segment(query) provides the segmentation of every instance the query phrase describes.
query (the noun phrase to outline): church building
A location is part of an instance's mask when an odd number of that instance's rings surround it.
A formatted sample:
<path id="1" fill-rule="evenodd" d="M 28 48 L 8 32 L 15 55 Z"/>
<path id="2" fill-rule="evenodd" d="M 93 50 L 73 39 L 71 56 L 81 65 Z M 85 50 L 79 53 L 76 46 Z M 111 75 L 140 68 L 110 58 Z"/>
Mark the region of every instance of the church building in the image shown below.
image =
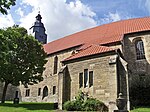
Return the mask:
<path id="1" fill-rule="evenodd" d="M 20 86 L 20 99 L 25 102 L 51 102 L 58 103 L 59 110 L 62 109 L 62 104 L 66 101 L 70 100 L 74 100 L 79 91 L 86 93 L 90 96 L 104 102 L 111 110 L 116 109 L 116 100 L 118 97 L 119 93 L 122 93 L 124 98 L 128 99 L 127 100 L 126 108 L 129 109 L 130 101 L 130 91 L 133 89 L 131 88 L 136 86 L 140 83 L 144 84 L 145 86 L 149 86 L 150 74 L 150 17 L 140 18 L 125 20 L 120 21 L 102 25 L 89 29 L 70 35 L 48 43 L 46 43 L 47 39 L 47 36 L 45 32 L 45 28 L 41 20 L 42 18 L 39 13 L 36 17 L 36 21 L 31 28 L 32 29 L 36 39 L 43 43 L 44 50 L 47 54 L 47 59 L 48 61 L 45 66 L 46 68 L 43 74 L 44 80 L 38 84 L 32 85 L 25 89 L 24 86 Z M 49 39 L 53 35 L 48 35 Z"/>

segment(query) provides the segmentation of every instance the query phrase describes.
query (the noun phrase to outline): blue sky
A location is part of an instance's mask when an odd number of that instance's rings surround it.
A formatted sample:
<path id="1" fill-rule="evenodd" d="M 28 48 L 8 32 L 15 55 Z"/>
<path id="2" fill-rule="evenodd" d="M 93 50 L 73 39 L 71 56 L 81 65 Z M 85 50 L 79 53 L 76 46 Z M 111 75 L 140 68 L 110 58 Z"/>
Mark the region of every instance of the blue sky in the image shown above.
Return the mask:
<path id="1" fill-rule="evenodd" d="M 127 19 L 143 17 L 146 17 L 150 15 L 150 0 L 16 0 L 16 5 L 12 7 L 7 16 L 5 15 L 1 15 L 0 13 L 0 28 L 11 26 L 14 24 L 18 24 L 21 26 L 25 27 L 29 32 L 30 33 L 29 29 L 33 24 L 35 20 L 35 16 L 37 15 L 39 10 L 43 18 L 42 21 L 44 24 L 46 28 L 46 32 L 48 36 L 48 42 L 55 40 L 70 34 L 100 25 L 122 20 Z"/>

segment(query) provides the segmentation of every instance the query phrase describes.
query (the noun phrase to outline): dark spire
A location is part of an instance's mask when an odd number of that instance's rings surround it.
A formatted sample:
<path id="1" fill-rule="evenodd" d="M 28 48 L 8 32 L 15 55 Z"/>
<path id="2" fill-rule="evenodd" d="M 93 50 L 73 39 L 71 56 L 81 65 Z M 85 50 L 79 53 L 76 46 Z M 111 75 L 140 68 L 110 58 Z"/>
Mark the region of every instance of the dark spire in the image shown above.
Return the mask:
<path id="1" fill-rule="evenodd" d="M 42 18 L 40 14 L 40 11 L 36 17 L 36 20 L 34 24 L 30 29 L 33 29 L 33 32 L 36 39 L 40 42 L 44 44 L 48 43 L 47 42 L 47 34 L 45 33 L 45 29 L 44 25 L 41 20 Z"/>
<path id="2" fill-rule="evenodd" d="M 36 21 L 37 21 L 41 22 L 42 16 L 41 18 L 40 12 L 36 17 Z"/>

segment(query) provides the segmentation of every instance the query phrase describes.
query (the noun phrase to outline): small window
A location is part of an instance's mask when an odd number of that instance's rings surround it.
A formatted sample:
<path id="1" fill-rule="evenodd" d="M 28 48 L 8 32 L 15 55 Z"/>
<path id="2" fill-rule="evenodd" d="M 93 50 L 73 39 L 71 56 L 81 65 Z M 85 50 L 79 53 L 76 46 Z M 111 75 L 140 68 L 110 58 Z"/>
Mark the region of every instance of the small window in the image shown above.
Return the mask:
<path id="1" fill-rule="evenodd" d="M 75 53 L 75 51 L 73 51 L 72 54 L 73 56 Z"/>
<path id="2" fill-rule="evenodd" d="M 83 87 L 83 73 L 79 73 L 79 88 Z"/>
<path id="3" fill-rule="evenodd" d="M 143 42 L 142 40 L 139 40 L 135 42 L 136 54 L 137 60 L 145 59 L 145 54 Z"/>
<path id="4" fill-rule="evenodd" d="M 43 98 L 47 96 L 48 96 L 48 87 L 46 85 L 43 90 Z"/>
<path id="5" fill-rule="evenodd" d="M 88 73 L 88 69 L 84 69 L 84 75 L 83 73 L 79 73 L 79 88 L 84 87 L 82 86 L 86 87 L 90 87 L 93 86 L 94 79 L 93 78 L 93 71 L 89 71 Z"/>
<path id="6" fill-rule="evenodd" d="M 93 71 L 90 71 L 89 74 L 89 87 L 93 86 Z"/>
<path id="7" fill-rule="evenodd" d="M 41 94 L 41 88 L 38 88 L 38 96 L 42 95 Z"/>
<path id="8" fill-rule="evenodd" d="M 58 73 L 57 72 L 58 62 L 58 58 L 59 57 L 55 56 L 54 61 L 54 74 Z"/>
<path id="9" fill-rule="evenodd" d="M 25 97 L 31 96 L 30 95 L 30 89 L 26 89 L 26 92 Z"/>
<path id="10" fill-rule="evenodd" d="M 85 69 L 84 72 L 84 87 L 88 87 L 88 69 Z"/>
<path id="11" fill-rule="evenodd" d="M 53 95 L 56 94 L 56 86 L 53 86 Z"/>

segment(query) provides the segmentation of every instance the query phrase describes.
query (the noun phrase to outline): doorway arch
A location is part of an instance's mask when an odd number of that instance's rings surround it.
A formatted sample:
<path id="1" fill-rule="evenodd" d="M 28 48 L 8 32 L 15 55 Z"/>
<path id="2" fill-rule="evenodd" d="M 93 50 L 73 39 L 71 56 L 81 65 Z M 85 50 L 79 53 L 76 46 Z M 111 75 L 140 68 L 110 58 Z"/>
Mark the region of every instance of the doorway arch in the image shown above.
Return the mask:
<path id="1" fill-rule="evenodd" d="M 48 87 L 46 85 L 43 89 L 43 98 L 42 98 L 43 100 L 45 96 L 46 98 L 48 95 Z"/>

